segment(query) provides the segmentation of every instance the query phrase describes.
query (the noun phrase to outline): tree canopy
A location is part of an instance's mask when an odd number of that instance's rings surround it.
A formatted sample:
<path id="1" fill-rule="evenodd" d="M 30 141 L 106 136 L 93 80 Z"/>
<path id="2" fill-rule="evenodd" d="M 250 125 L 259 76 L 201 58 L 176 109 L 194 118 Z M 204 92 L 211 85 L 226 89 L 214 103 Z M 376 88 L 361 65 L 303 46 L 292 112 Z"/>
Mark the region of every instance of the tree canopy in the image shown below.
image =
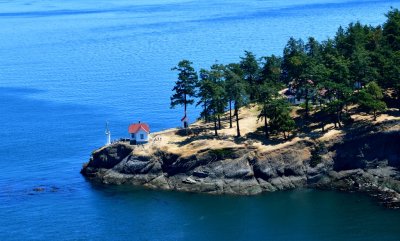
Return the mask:
<path id="1" fill-rule="evenodd" d="M 259 108 L 259 119 L 264 120 L 264 132 L 267 139 L 271 133 L 282 133 L 286 139 L 288 133 L 296 128 L 295 123 L 291 117 L 292 104 L 300 104 L 300 113 L 301 123 L 297 128 L 301 129 L 303 124 L 315 121 L 320 121 L 323 130 L 326 124 L 333 123 L 336 128 L 340 128 L 344 125 L 351 123 L 349 111 L 372 113 L 374 118 L 388 107 L 395 107 L 400 108 L 400 13 L 398 9 L 391 9 L 386 15 L 386 21 L 380 26 L 363 25 L 359 22 L 351 23 L 346 27 L 339 27 L 334 37 L 321 41 L 310 36 L 306 41 L 291 37 L 284 48 L 282 57 L 273 55 L 258 57 L 252 52 L 246 50 L 237 63 L 223 64 L 214 64 L 209 68 L 199 70 L 199 78 L 190 61 L 182 60 L 172 69 L 178 71 L 178 78 L 173 89 L 174 93 L 171 98 L 171 107 L 183 105 L 186 113 L 187 105 L 193 104 L 196 98 L 197 104 L 202 106 L 201 116 L 207 122 L 214 120 L 215 134 L 222 128 L 221 117 L 225 112 L 229 111 L 229 128 L 233 128 L 233 117 L 236 121 L 237 136 L 241 136 L 239 122 L 239 116 L 240 108 L 249 104 L 257 104 Z M 309 118 L 310 112 L 319 116 L 318 120 Z"/>
<path id="2" fill-rule="evenodd" d="M 175 93 L 171 97 L 171 109 L 178 105 L 184 105 L 184 112 L 186 116 L 187 105 L 190 105 L 194 103 L 195 91 L 196 86 L 197 88 L 198 77 L 197 73 L 192 66 L 192 62 L 185 60 L 181 60 L 177 66 L 171 69 L 178 71 L 178 79 L 175 83 L 175 85 L 172 90 Z"/>

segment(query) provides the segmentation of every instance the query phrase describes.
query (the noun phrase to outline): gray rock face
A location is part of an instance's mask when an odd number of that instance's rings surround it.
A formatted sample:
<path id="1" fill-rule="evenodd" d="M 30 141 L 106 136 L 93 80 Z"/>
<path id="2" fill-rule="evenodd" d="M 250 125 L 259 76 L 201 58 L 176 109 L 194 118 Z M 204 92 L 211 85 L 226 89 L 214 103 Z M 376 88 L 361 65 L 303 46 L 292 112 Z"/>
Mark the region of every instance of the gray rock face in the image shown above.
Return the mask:
<path id="1" fill-rule="evenodd" d="M 226 194 L 251 195 L 267 192 L 305 187 L 365 192 L 377 197 L 390 207 L 400 207 L 400 175 L 398 171 L 400 152 L 400 131 L 387 133 L 383 132 L 370 133 L 342 139 L 332 142 L 325 152 L 320 154 L 322 162 L 314 167 L 310 166 L 311 151 L 317 143 L 309 140 L 301 140 L 291 145 L 268 152 L 261 152 L 254 148 L 247 148 L 212 150 L 206 150 L 190 157 L 185 157 L 157 150 L 152 156 L 136 156 L 131 154 L 134 147 L 120 142 L 94 152 L 90 161 L 82 170 L 82 174 L 90 178 L 99 180 L 105 183 L 139 185 L 154 189 L 173 190 L 214 194 Z M 373 150 L 365 150 L 362 162 L 357 149 L 368 144 Z M 380 165 L 361 165 L 360 163 L 378 163 Z"/>
<path id="2" fill-rule="evenodd" d="M 378 166 L 387 165 L 399 168 L 400 166 L 400 131 L 392 131 L 390 132 L 382 132 L 371 135 L 365 135 L 353 138 L 353 139 L 335 144 L 332 148 L 336 150 L 337 154 L 335 157 L 335 161 L 334 170 L 347 170 L 361 168 L 374 168 Z M 351 158 L 352 162 L 348 162 L 349 158 Z"/>
<path id="3" fill-rule="evenodd" d="M 131 156 L 133 155 L 128 155 L 127 157 L 123 159 L 120 163 L 113 167 L 113 170 L 117 171 L 117 172 L 125 174 L 161 174 L 162 172 L 161 163 L 156 160 L 155 161 L 143 158 L 137 157 Z"/>

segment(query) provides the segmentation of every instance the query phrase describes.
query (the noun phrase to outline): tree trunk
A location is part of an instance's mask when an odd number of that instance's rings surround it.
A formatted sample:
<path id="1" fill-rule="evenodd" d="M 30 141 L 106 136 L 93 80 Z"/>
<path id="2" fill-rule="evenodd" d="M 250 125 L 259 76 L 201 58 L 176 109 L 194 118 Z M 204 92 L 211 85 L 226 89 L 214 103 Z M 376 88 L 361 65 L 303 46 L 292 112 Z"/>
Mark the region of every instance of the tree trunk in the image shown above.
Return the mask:
<path id="1" fill-rule="evenodd" d="M 334 124 L 334 128 L 337 128 L 337 120 L 335 114 L 336 113 L 332 113 L 331 115 L 330 113 L 330 117 L 332 117 Z"/>
<path id="2" fill-rule="evenodd" d="M 337 121 L 340 129 L 341 127 L 342 129 L 342 126 L 340 116 L 340 111 L 337 111 Z"/>
<path id="3" fill-rule="evenodd" d="M 214 116 L 214 126 L 215 136 L 218 136 L 217 128 L 218 130 L 217 125 L 217 118 L 218 117 Z"/>
<path id="4" fill-rule="evenodd" d="M 187 97 L 185 93 L 184 98 L 184 114 L 186 117 L 187 107 Z"/>
<path id="5" fill-rule="evenodd" d="M 219 113 L 218 115 L 218 125 L 220 131 L 221 129 L 221 119 Z"/>
<path id="6" fill-rule="evenodd" d="M 206 106 L 207 108 L 205 101 L 203 107 L 204 115 L 204 119 L 205 123 L 208 123 L 209 119 L 208 121 L 208 116 Z"/>
<path id="7" fill-rule="evenodd" d="M 230 120 L 230 128 L 232 128 L 232 101 L 229 101 L 229 106 Z"/>
<path id="8" fill-rule="evenodd" d="M 287 138 L 286 133 L 287 132 L 283 131 L 284 138 L 286 141 Z"/>
<path id="9" fill-rule="evenodd" d="M 376 121 L 377 117 L 377 114 L 375 109 L 374 108 L 373 113 L 374 119 L 372 120 Z"/>
<path id="10" fill-rule="evenodd" d="M 250 102 L 252 103 L 254 100 L 253 84 L 253 82 L 252 77 L 249 77 L 249 89 L 250 87 L 249 92 L 250 92 L 249 95 Z"/>
<path id="11" fill-rule="evenodd" d="M 239 112 L 237 104 L 235 102 L 235 114 L 236 118 L 237 132 L 237 137 L 240 137 L 241 136 L 240 131 L 239 122 L 239 118 L 238 116 Z"/>

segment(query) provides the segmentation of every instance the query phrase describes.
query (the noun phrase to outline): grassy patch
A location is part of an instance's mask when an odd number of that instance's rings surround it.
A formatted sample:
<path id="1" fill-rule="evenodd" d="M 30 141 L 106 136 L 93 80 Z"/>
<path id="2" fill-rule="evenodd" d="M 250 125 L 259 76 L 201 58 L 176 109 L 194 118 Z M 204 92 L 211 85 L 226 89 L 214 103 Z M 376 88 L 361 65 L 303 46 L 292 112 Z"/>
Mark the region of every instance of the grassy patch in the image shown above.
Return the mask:
<path id="1" fill-rule="evenodd" d="M 220 149 L 213 149 L 209 151 L 209 153 L 216 156 L 218 160 L 219 159 L 224 159 L 233 158 L 235 153 L 233 149 L 229 148 L 224 148 Z"/>

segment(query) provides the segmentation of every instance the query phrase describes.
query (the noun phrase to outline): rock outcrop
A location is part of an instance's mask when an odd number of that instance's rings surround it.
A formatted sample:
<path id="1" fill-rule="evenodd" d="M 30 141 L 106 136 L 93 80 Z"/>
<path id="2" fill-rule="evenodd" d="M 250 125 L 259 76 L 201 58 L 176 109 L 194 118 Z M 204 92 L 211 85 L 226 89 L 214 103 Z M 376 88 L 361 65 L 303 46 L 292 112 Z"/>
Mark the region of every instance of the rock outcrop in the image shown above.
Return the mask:
<path id="1" fill-rule="evenodd" d="M 90 178 L 108 184 L 125 184 L 138 185 L 156 189 L 222 194 L 252 195 L 271 191 L 292 189 L 302 187 L 364 192 L 376 197 L 389 207 L 400 207 L 400 173 L 398 169 L 400 165 L 400 139 L 399 120 L 373 126 L 361 126 L 348 131 L 345 135 L 321 142 L 308 138 L 304 138 L 271 150 L 264 150 L 251 145 L 236 147 L 206 148 L 189 155 L 182 153 L 171 152 L 154 147 L 150 155 L 134 151 L 139 146 L 133 146 L 125 142 L 118 142 L 93 152 L 91 159 L 82 169 L 82 174 Z M 320 145 L 319 152 L 315 151 Z"/>

